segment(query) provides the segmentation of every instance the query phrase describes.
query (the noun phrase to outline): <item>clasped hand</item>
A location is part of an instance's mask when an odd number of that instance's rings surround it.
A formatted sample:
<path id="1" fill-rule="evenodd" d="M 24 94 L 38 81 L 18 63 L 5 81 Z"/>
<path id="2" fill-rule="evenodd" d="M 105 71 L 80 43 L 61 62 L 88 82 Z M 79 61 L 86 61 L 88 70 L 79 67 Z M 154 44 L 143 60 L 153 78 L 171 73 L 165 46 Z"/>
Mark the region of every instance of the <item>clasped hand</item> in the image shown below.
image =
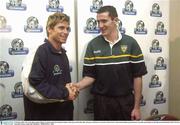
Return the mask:
<path id="1" fill-rule="evenodd" d="M 66 89 L 67 88 L 69 93 L 68 100 L 75 100 L 78 95 L 79 95 L 79 90 L 80 92 L 78 85 L 75 84 L 77 83 L 67 83 L 66 85 Z"/>

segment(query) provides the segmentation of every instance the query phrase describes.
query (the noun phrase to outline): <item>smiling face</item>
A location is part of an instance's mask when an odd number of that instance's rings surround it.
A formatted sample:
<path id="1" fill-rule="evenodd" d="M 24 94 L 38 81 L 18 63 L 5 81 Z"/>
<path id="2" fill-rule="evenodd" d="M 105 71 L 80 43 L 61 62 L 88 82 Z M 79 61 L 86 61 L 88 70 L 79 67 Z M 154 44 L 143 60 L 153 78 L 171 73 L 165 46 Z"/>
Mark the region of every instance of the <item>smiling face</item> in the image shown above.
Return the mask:
<path id="1" fill-rule="evenodd" d="M 48 29 L 49 35 L 49 39 L 57 43 L 61 44 L 66 43 L 66 41 L 68 37 L 70 30 L 69 23 L 65 21 L 61 22 L 60 22 L 55 25 L 54 28 L 52 28 Z"/>
<path id="2" fill-rule="evenodd" d="M 105 37 L 109 36 L 110 35 L 112 31 L 116 30 L 117 28 L 115 20 L 115 18 L 111 19 L 113 18 L 109 16 L 109 12 L 102 12 L 104 13 L 99 13 L 97 14 L 97 18 L 98 26 L 100 30 L 102 35 Z"/>
<path id="3" fill-rule="evenodd" d="M 53 46 L 58 46 L 60 47 L 64 42 L 65 44 L 70 31 L 70 20 L 69 16 L 66 15 L 66 14 L 58 12 L 57 12 L 53 14 L 48 17 L 48 19 L 46 27 L 48 39 L 53 45 Z M 56 48 L 58 47 L 54 47 Z"/>

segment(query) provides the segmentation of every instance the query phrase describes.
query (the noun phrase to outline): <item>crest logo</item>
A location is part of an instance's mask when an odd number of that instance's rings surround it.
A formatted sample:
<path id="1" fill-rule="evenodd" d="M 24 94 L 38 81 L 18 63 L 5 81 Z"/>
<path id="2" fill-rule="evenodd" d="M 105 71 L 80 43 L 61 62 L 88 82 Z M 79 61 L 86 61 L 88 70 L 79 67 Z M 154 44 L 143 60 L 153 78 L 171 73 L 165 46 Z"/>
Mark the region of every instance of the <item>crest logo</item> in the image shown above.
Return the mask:
<path id="1" fill-rule="evenodd" d="M 6 104 L 0 107 L 0 120 L 10 120 L 18 118 L 17 117 L 17 113 L 16 112 L 12 112 L 12 107 L 10 105 Z"/>
<path id="2" fill-rule="evenodd" d="M 22 0 L 9 0 L 9 3 L 6 3 L 6 8 L 9 10 L 16 10 L 23 11 L 27 9 L 25 8 L 27 8 L 25 4 L 22 4 Z"/>
<path id="3" fill-rule="evenodd" d="M 167 34 L 167 30 L 165 29 L 164 28 L 164 23 L 160 21 L 159 21 L 156 26 L 155 33 L 157 35 L 166 35 Z"/>
<path id="4" fill-rule="evenodd" d="M 162 57 L 158 57 L 156 61 L 156 63 L 154 67 L 155 70 L 165 70 L 167 67 L 165 63 L 164 65 L 164 58 Z"/>
<path id="5" fill-rule="evenodd" d="M 134 9 L 133 8 L 134 6 L 132 1 L 128 0 L 125 2 L 125 8 L 123 8 L 122 13 L 125 15 L 136 15 L 137 11 Z"/>
<path id="6" fill-rule="evenodd" d="M 153 75 L 151 78 L 151 82 L 149 84 L 149 88 L 152 88 L 161 87 L 161 82 L 159 80 L 159 76 L 157 75 Z"/>
<path id="7" fill-rule="evenodd" d="M 7 25 L 7 21 L 5 17 L 0 15 L 0 33 L 3 32 L 11 32 L 11 26 Z"/>
<path id="8" fill-rule="evenodd" d="M 39 25 L 39 22 L 37 18 L 33 16 L 30 16 L 27 20 L 27 25 L 24 26 L 24 31 L 27 32 L 42 32 L 43 30 L 42 26 Z"/>
<path id="9" fill-rule="evenodd" d="M 9 54 L 12 55 L 23 55 L 28 54 L 29 51 L 28 48 L 24 48 L 24 44 L 22 40 L 23 39 L 17 38 L 15 39 L 11 42 L 11 44 L 12 48 L 9 48 Z"/>
<path id="10" fill-rule="evenodd" d="M 162 17 L 162 12 L 160 10 L 160 6 L 156 3 L 155 2 L 152 6 L 152 10 L 150 12 L 150 16 L 157 17 Z"/>
<path id="11" fill-rule="evenodd" d="M 93 0 L 92 2 L 92 6 L 90 6 L 90 11 L 94 13 L 98 11 L 103 5 L 103 1 L 101 0 Z"/>
<path id="12" fill-rule="evenodd" d="M 134 28 L 134 33 L 137 34 L 147 34 L 147 29 L 144 28 L 145 26 L 144 22 L 142 20 L 138 20 L 140 21 L 137 21 L 136 26 L 136 28 Z"/>
<path id="13" fill-rule="evenodd" d="M 124 54 L 127 50 L 128 46 L 126 45 L 121 45 L 121 50 Z"/>
<path id="14" fill-rule="evenodd" d="M 159 47 L 159 41 L 156 39 L 155 38 L 152 42 L 152 46 L 150 48 L 150 53 L 158 53 L 162 52 L 162 47 Z"/>
<path id="15" fill-rule="evenodd" d="M 15 76 L 14 75 L 14 71 L 13 70 L 9 70 L 9 64 L 8 63 L 4 61 L 0 61 L 0 78 L 11 77 Z"/>
<path id="16" fill-rule="evenodd" d="M 158 91 L 156 94 L 156 98 L 154 100 L 154 104 L 158 104 L 165 103 L 166 102 L 166 98 L 164 98 L 164 95 L 162 91 Z"/>
<path id="17" fill-rule="evenodd" d="M 88 18 L 88 20 L 86 22 L 86 27 L 84 29 L 84 33 L 96 34 L 100 33 L 99 27 L 98 29 L 97 26 L 97 22 L 94 18 L 90 17 L 92 18 Z"/>
<path id="18" fill-rule="evenodd" d="M 60 69 L 59 65 L 54 65 L 54 69 L 53 72 L 54 76 L 57 75 L 62 74 L 62 70 Z"/>
<path id="19" fill-rule="evenodd" d="M 11 94 L 12 98 L 19 98 L 23 97 L 23 91 L 22 82 L 19 82 L 15 84 L 14 89 L 14 90 Z"/>
<path id="20" fill-rule="evenodd" d="M 49 12 L 63 12 L 64 10 L 63 6 L 60 6 L 60 1 L 58 0 L 49 0 L 49 2 L 47 6 L 46 5 L 46 10 Z"/>

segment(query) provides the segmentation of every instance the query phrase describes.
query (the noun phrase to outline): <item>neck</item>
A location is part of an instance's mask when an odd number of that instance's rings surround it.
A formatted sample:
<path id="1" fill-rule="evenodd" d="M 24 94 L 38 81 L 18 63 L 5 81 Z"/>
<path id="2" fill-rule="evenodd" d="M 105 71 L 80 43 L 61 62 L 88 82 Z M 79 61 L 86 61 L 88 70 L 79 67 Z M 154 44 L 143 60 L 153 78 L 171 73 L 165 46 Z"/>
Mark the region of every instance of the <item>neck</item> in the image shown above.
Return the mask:
<path id="1" fill-rule="evenodd" d="M 114 32 L 110 32 L 112 33 L 107 36 L 106 35 L 106 39 L 112 42 L 115 42 L 119 37 L 118 31 L 116 30 L 112 31 Z"/>
<path id="2" fill-rule="evenodd" d="M 59 51 L 61 50 L 61 44 L 59 42 L 52 39 L 48 38 L 48 40 L 55 49 Z"/>

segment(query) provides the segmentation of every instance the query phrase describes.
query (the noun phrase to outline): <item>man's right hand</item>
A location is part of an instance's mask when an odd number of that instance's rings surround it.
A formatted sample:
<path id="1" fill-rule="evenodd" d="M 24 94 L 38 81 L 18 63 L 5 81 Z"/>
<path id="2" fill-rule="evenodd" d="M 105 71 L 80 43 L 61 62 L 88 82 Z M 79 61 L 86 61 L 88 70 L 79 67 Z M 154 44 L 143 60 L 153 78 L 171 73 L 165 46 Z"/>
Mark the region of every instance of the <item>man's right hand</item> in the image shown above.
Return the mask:
<path id="1" fill-rule="evenodd" d="M 75 85 L 75 83 L 67 83 L 66 86 L 67 90 L 68 88 L 69 93 L 68 100 L 75 100 L 76 98 L 79 94 L 79 90 L 78 86 Z"/>

